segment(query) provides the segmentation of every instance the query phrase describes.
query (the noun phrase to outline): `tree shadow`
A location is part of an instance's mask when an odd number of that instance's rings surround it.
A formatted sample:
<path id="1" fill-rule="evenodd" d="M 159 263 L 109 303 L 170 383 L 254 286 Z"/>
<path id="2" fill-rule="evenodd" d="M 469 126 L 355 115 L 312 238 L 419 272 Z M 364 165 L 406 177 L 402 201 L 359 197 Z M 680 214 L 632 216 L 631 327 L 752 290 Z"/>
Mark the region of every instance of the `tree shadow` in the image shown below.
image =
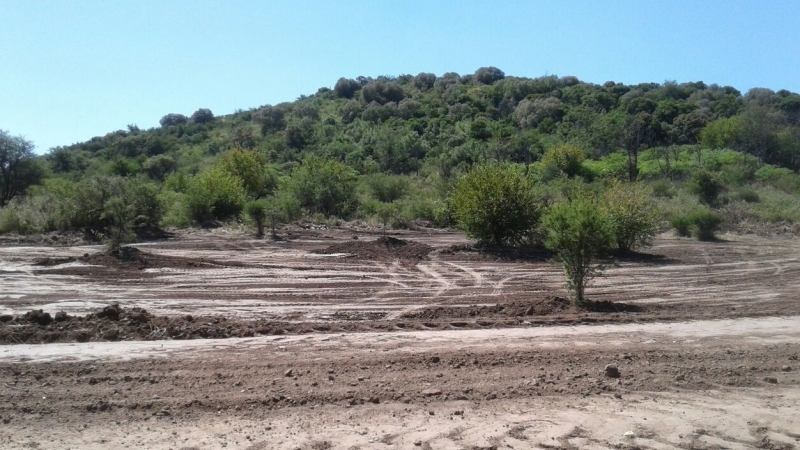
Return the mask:
<path id="1" fill-rule="evenodd" d="M 579 307 L 590 312 L 611 313 L 619 313 L 640 312 L 645 311 L 643 307 L 639 305 L 626 303 L 619 303 L 608 301 L 597 301 L 585 300 L 577 305 Z"/>

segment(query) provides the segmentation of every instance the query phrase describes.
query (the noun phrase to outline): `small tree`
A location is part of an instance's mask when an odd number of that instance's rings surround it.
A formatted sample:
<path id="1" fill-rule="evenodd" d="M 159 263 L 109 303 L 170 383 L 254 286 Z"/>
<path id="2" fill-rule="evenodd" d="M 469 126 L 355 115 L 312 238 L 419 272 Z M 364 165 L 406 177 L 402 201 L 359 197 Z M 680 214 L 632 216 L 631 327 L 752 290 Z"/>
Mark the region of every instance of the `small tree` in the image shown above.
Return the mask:
<path id="1" fill-rule="evenodd" d="M 543 219 L 543 223 L 546 233 L 545 246 L 555 253 L 555 257 L 564 267 L 568 288 L 574 292 L 576 303 L 583 303 L 585 299 L 585 289 L 589 281 L 602 273 L 601 263 L 610 248 L 613 236 L 609 224 L 596 201 L 589 196 L 581 195 L 571 200 L 558 203 L 549 208 Z"/>
<path id="2" fill-rule="evenodd" d="M 257 199 L 265 196 L 275 188 L 276 183 L 276 179 L 268 170 L 266 164 L 266 159 L 263 154 L 257 151 L 248 150 L 232 149 L 221 156 L 217 163 L 218 167 L 229 174 L 240 179 L 243 186 L 251 198 Z"/>
<path id="3" fill-rule="evenodd" d="M 241 212 L 246 198 L 246 194 L 240 179 L 218 169 L 213 169 L 200 173 L 189 180 L 186 191 L 186 201 L 188 217 L 195 222 L 201 223 L 214 219 L 224 221 L 236 216 Z"/>
<path id="4" fill-rule="evenodd" d="M 475 167 L 458 181 L 451 200 L 455 217 L 460 226 L 471 236 L 483 243 L 492 243 L 496 245 L 516 244 L 537 226 L 539 215 L 539 208 L 533 182 L 524 175 L 522 166 L 488 164 Z"/>
<path id="5" fill-rule="evenodd" d="M 383 228 L 383 234 L 385 238 L 386 232 L 388 223 L 395 219 L 399 213 L 399 209 L 397 203 L 379 203 L 376 209 L 376 215 L 381 221 Z"/>
<path id="6" fill-rule="evenodd" d="M 265 223 L 268 216 L 269 203 L 264 199 L 249 201 L 245 206 L 244 210 L 247 215 L 256 225 L 258 237 L 262 237 L 264 234 Z M 273 235 L 274 233 L 274 225 L 273 227 Z"/>
<path id="7" fill-rule="evenodd" d="M 29 186 L 40 183 L 44 177 L 44 171 L 36 159 L 33 151 L 34 145 L 21 137 L 12 137 L 6 132 L 0 129 L 0 209 L 15 197 L 22 194 Z"/>
<path id="8" fill-rule="evenodd" d="M 651 190 L 645 186 L 634 183 L 626 183 L 614 182 L 604 193 L 601 206 L 603 212 L 607 217 L 612 235 L 618 249 L 622 251 L 630 251 L 636 248 L 648 247 L 652 245 L 654 237 L 658 232 L 658 213 L 654 203 L 650 197 Z"/>

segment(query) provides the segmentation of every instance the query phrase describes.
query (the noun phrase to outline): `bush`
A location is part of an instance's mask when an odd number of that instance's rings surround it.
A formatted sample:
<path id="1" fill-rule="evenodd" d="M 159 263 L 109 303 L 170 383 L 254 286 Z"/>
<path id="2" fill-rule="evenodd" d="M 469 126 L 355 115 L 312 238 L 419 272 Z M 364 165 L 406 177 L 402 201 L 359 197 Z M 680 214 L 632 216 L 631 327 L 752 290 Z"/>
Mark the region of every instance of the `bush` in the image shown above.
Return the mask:
<path id="1" fill-rule="evenodd" d="M 717 213 L 707 208 L 698 208 L 685 215 L 680 215 L 673 217 L 670 221 L 671 225 L 675 228 L 677 235 L 684 237 L 693 236 L 702 241 L 709 241 L 715 239 L 715 235 L 724 219 Z"/>
<path id="2" fill-rule="evenodd" d="M 703 241 L 714 240 L 716 232 L 718 231 L 723 219 L 719 214 L 708 209 L 697 209 L 688 216 L 689 221 L 691 225 L 693 234 L 698 238 L 696 239 Z"/>
<path id="3" fill-rule="evenodd" d="M 477 239 L 482 243 L 492 243 L 496 245 L 517 244 L 536 227 L 539 217 L 539 206 L 532 181 L 524 175 L 521 167 L 510 165 L 487 164 L 475 167 L 458 181 L 451 200 L 453 215 L 460 226 L 466 231 L 469 236 Z"/>
<path id="4" fill-rule="evenodd" d="M 409 186 L 409 181 L 407 177 L 392 175 L 377 174 L 366 177 L 365 182 L 369 190 L 372 197 L 380 202 L 389 203 L 402 199 L 407 193 Z"/>
<path id="5" fill-rule="evenodd" d="M 614 182 L 603 194 L 602 201 L 602 210 L 607 217 L 612 234 L 619 250 L 628 251 L 638 248 L 651 246 L 654 238 L 658 231 L 658 213 L 650 197 L 651 190 L 639 184 Z"/>
<path id="6" fill-rule="evenodd" d="M 268 214 L 269 203 L 264 199 L 260 199 L 258 200 L 254 200 L 247 203 L 244 208 L 245 214 L 256 224 L 257 234 L 259 237 L 264 235 L 264 227 Z"/>
<path id="7" fill-rule="evenodd" d="M 687 216 L 683 215 L 678 215 L 670 219 L 670 224 L 675 230 L 677 236 L 684 237 L 691 237 L 691 224 Z"/>
<path id="8" fill-rule="evenodd" d="M 723 192 L 725 188 L 715 175 L 705 170 L 698 170 L 693 175 L 689 185 L 690 192 L 691 192 L 697 196 L 700 202 L 710 206 L 716 206 L 719 201 L 719 195 Z"/>
<path id="9" fill-rule="evenodd" d="M 356 194 L 357 175 L 352 169 L 337 161 L 327 160 L 314 156 L 309 156 L 304 159 L 301 165 L 293 169 L 288 185 L 288 189 L 297 199 L 301 205 L 313 214 L 320 213 L 328 217 L 335 216 L 342 218 L 347 218 L 355 211 L 358 205 Z"/>
<path id="10" fill-rule="evenodd" d="M 242 211 L 246 196 L 245 190 L 240 179 L 218 169 L 212 169 L 201 173 L 189 179 L 186 191 L 186 200 L 187 215 L 192 221 L 202 224 L 212 220 L 224 221 L 236 217 Z"/>
<path id="11" fill-rule="evenodd" d="M 587 195 L 579 195 L 570 200 L 560 202 L 550 207 L 543 218 L 543 224 L 546 235 L 545 242 L 546 247 L 555 253 L 556 258 L 564 267 L 568 288 L 574 292 L 576 302 L 583 303 L 585 295 L 585 288 L 590 280 L 600 275 L 602 271 L 601 263 L 611 246 L 613 235 L 610 224 L 595 200 Z"/>
<path id="12" fill-rule="evenodd" d="M 267 170 L 266 159 L 263 154 L 257 151 L 234 149 L 222 155 L 217 163 L 217 167 L 232 176 L 239 178 L 248 195 L 252 198 L 257 199 L 265 196 L 275 188 L 276 184 L 276 178 Z"/>
<path id="13" fill-rule="evenodd" d="M 583 170 L 582 164 L 585 159 L 585 152 L 583 148 L 577 145 L 571 144 L 561 144 L 548 148 L 545 152 L 541 160 L 543 180 L 549 180 L 563 174 L 570 178 L 582 174 Z"/>

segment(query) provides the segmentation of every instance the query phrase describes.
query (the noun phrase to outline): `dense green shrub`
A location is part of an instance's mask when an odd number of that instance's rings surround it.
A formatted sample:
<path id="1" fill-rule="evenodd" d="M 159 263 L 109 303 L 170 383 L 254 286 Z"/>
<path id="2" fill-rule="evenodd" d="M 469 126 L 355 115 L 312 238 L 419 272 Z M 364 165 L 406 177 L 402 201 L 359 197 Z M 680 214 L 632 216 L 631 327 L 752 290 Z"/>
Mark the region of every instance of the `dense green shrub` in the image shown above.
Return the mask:
<path id="1" fill-rule="evenodd" d="M 301 205 L 311 213 L 320 213 L 328 217 L 335 216 L 347 218 L 356 210 L 358 203 L 356 195 L 357 175 L 352 169 L 336 161 L 311 156 L 304 159 L 301 165 L 293 170 L 287 186 L 289 191 L 295 196 Z"/>
<path id="2" fill-rule="evenodd" d="M 722 184 L 715 175 L 708 171 L 704 170 L 698 170 L 693 175 L 689 183 L 689 188 L 691 192 L 697 196 L 700 202 L 710 206 L 714 206 L 718 204 L 720 195 L 725 189 Z"/>
<path id="3" fill-rule="evenodd" d="M 244 210 L 246 215 L 255 223 L 257 230 L 257 236 L 262 237 L 264 234 L 264 226 L 268 216 L 268 211 L 269 205 L 266 199 L 259 199 L 257 200 L 252 200 L 245 204 Z"/>
<path id="4" fill-rule="evenodd" d="M 646 186 L 634 183 L 626 183 L 614 182 L 604 191 L 602 199 L 602 209 L 607 218 L 615 242 L 619 250 L 626 251 L 651 246 L 654 238 L 658 231 L 658 212 L 650 196 L 651 192 Z"/>
<path id="5" fill-rule="evenodd" d="M 678 215 L 670 219 L 671 224 L 675 229 L 677 234 L 684 237 L 693 236 L 702 241 L 715 240 L 715 235 L 724 219 L 717 213 L 705 207 L 695 209 L 685 215 Z"/>
<path id="6" fill-rule="evenodd" d="M 559 144 L 548 148 L 545 152 L 541 160 L 542 174 L 542 179 L 546 181 L 554 178 L 562 174 L 568 177 L 573 177 L 583 174 L 583 168 L 582 164 L 586 158 L 585 151 L 581 146 L 573 144 Z"/>
<path id="7" fill-rule="evenodd" d="M 511 165 L 488 164 L 477 166 L 458 180 L 451 199 L 453 215 L 460 226 L 468 235 L 477 239 L 482 243 L 491 243 L 498 245 L 517 244 L 537 226 L 540 212 L 540 207 L 532 181 L 524 175 L 522 167 Z"/>
<path id="8" fill-rule="evenodd" d="M 212 169 L 200 173 L 189 180 L 186 191 L 185 206 L 187 210 L 187 216 L 194 222 L 203 224 L 213 220 L 226 221 L 239 215 L 244 205 L 246 197 L 245 190 L 239 178 L 219 169 Z"/>

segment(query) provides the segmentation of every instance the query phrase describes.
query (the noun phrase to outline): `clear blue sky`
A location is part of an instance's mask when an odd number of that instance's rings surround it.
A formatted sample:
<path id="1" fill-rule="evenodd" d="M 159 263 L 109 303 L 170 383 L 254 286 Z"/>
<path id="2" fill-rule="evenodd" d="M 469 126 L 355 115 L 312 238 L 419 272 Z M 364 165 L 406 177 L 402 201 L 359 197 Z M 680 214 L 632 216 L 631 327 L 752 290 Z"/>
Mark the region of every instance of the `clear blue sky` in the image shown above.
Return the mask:
<path id="1" fill-rule="evenodd" d="M 491 64 L 514 76 L 574 75 L 587 82 L 600 83 L 610 80 L 627 83 L 700 80 L 735 87 L 743 92 L 754 87 L 800 91 L 800 1 L 661 1 L 649 0 L 627 1 L 401 1 L 364 0 L 215 1 L 141 0 L 132 1 L 0 0 L 0 128 L 33 141 L 40 153 L 135 124 L 143 128 L 154 127 L 166 112 L 189 114 L 204 106 L 219 115 L 247 108 L 293 100 L 345 77 L 455 72 L 466 74 Z"/>

